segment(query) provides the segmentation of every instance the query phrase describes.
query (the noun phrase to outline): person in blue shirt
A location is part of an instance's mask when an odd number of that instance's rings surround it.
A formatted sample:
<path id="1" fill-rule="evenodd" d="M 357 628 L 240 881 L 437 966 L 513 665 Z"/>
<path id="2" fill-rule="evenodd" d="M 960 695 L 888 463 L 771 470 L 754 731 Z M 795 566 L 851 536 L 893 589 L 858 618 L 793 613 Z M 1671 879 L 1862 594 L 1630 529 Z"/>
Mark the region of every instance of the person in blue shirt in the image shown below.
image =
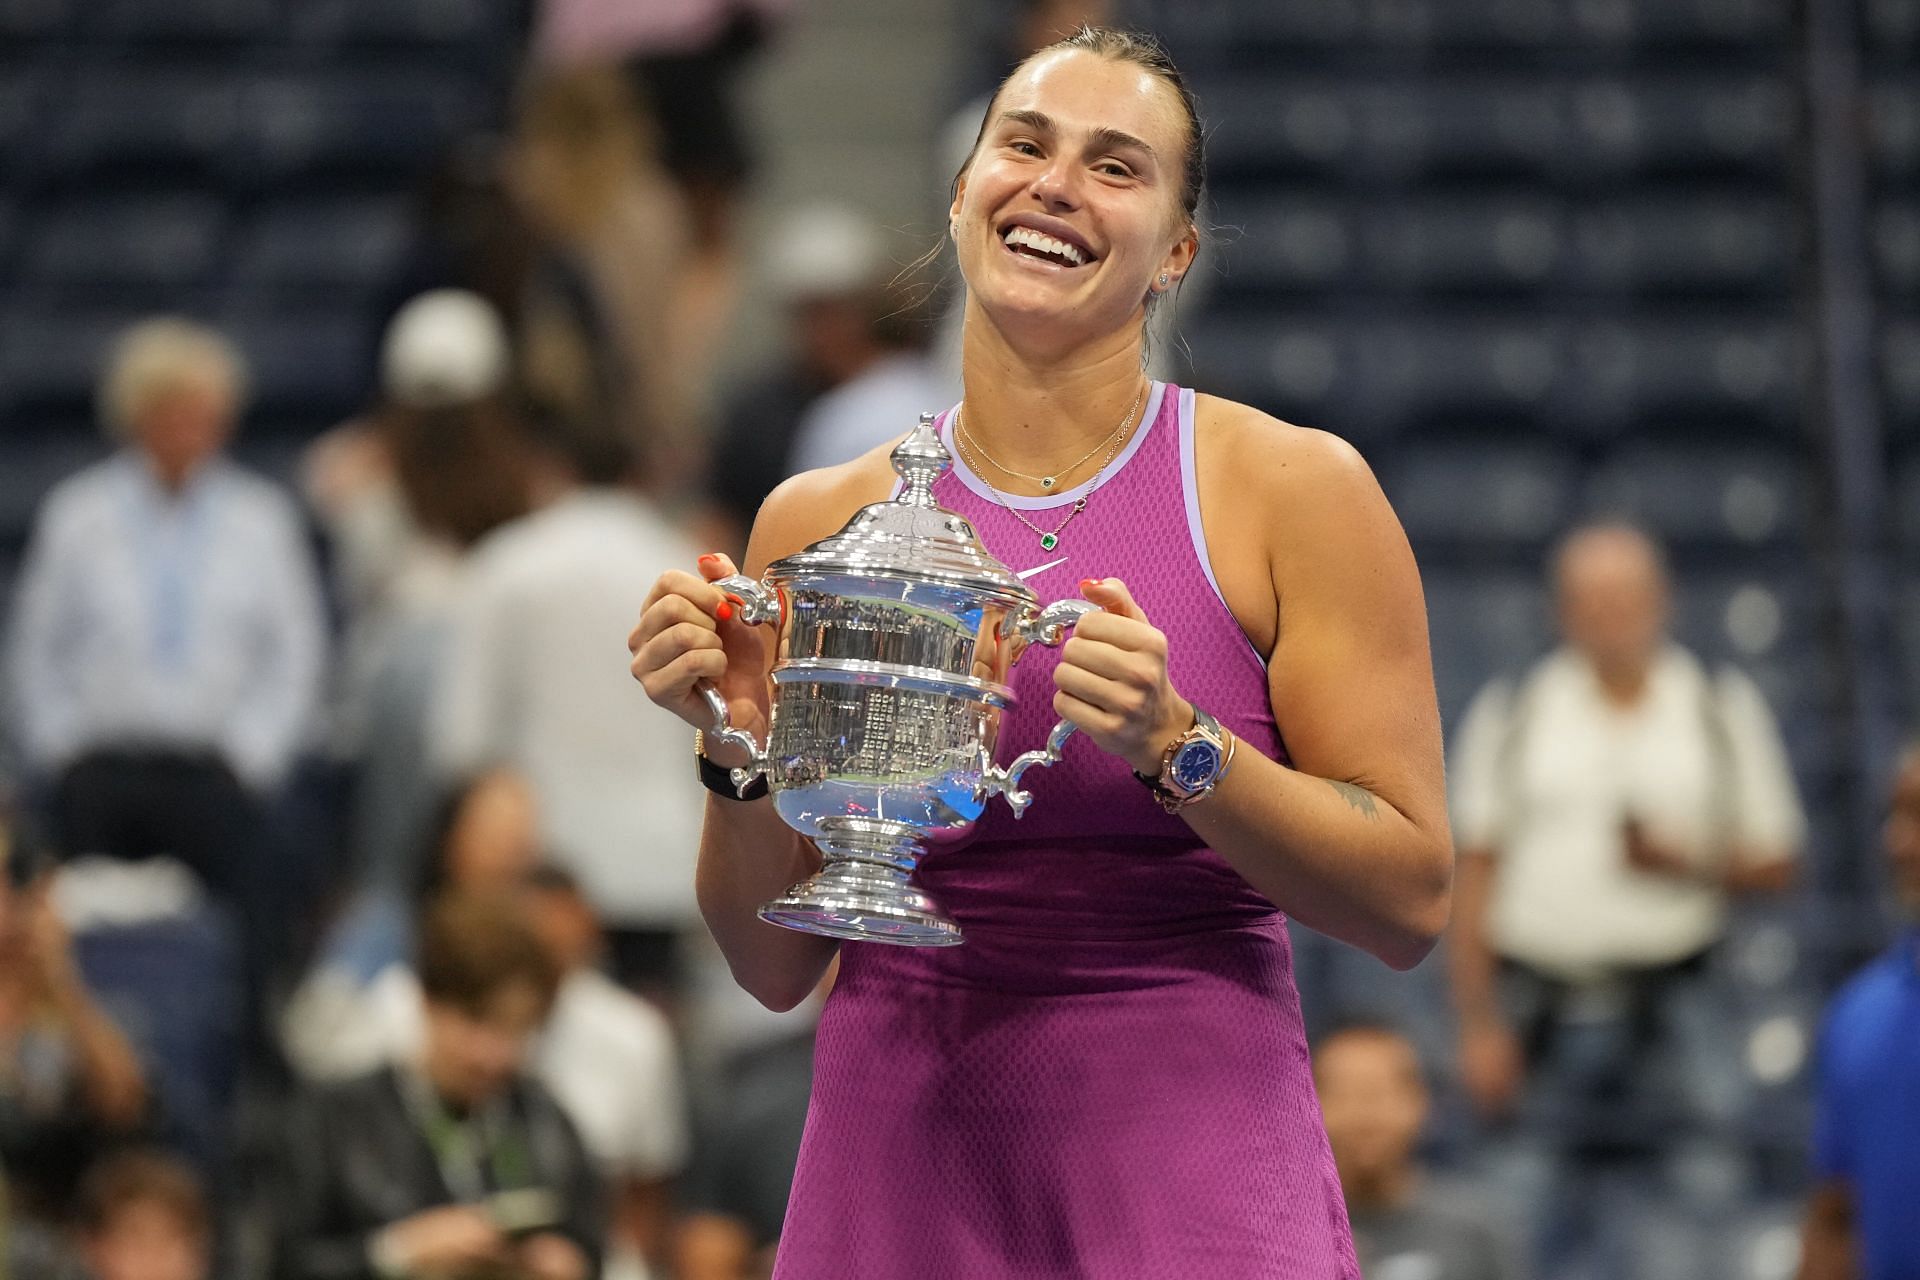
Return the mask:
<path id="1" fill-rule="evenodd" d="M 1893 884 L 1906 925 L 1892 948 L 1844 985 L 1830 1006 L 1822 1036 L 1814 1154 L 1817 1181 L 1806 1218 L 1801 1280 L 1920 1280 L 1920 743 L 1908 749 L 1897 772 L 1884 838 Z"/>
<path id="2" fill-rule="evenodd" d="M 184 319 L 160 318 L 137 324 L 118 341 L 104 375 L 100 410 L 118 451 L 56 485 L 39 509 L 15 599 L 7 665 L 17 747 L 31 779 L 49 796 L 54 837 L 64 854 L 135 858 L 170 853 L 190 866 L 218 892 L 231 888 L 253 844 L 248 815 L 279 788 L 309 735 L 319 699 L 327 641 L 321 594 L 301 515 L 288 494 L 226 459 L 224 450 L 245 399 L 245 369 L 224 336 Z"/>

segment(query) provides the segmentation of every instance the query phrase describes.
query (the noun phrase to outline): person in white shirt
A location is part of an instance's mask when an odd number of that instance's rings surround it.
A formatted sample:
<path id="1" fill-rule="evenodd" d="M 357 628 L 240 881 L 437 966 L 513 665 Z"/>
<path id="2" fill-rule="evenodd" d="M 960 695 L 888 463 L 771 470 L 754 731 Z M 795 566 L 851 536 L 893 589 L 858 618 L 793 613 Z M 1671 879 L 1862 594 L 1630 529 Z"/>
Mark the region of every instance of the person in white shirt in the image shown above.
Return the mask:
<path id="1" fill-rule="evenodd" d="M 614 433 L 568 422 L 535 423 L 558 496 L 542 508 L 493 532 L 476 547 L 453 606 L 450 648 L 431 719 L 430 748 L 441 775 L 451 780 L 503 765 L 526 779 L 538 799 L 542 842 L 554 861 L 575 875 L 606 928 L 613 973 L 642 992 L 670 1001 L 683 987 L 681 938 L 697 925 L 693 872 L 703 810 L 702 793 L 689 776 L 686 736 L 678 719 L 647 702 L 617 659 L 631 624 L 624 602 L 662 566 L 694 563 L 698 554 L 680 530 L 634 487 L 631 448 Z"/>
<path id="2" fill-rule="evenodd" d="M 1681 1124 L 1710 1126 L 1732 1106 L 1726 1080 L 1708 1078 L 1725 1051 L 1691 1044 L 1706 1024 L 1694 1016 L 1707 956 L 1724 929 L 1731 896 L 1782 891 L 1789 885 L 1806 826 L 1779 730 L 1757 687 L 1735 670 L 1713 670 L 1669 638 L 1670 584 L 1660 548 L 1636 528 L 1605 523 L 1572 532 L 1556 555 L 1554 577 L 1563 644 L 1517 680 L 1495 680 L 1473 702 L 1451 746 L 1451 811 L 1458 850 L 1451 955 L 1463 1085 L 1484 1119 L 1528 1124 L 1574 1096 L 1639 1087 L 1660 1076 L 1652 1055 L 1671 1054 L 1678 1091 L 1660 1100 Z M 1578 1141 L 1561 1131 L 1548 1141 Z"/>

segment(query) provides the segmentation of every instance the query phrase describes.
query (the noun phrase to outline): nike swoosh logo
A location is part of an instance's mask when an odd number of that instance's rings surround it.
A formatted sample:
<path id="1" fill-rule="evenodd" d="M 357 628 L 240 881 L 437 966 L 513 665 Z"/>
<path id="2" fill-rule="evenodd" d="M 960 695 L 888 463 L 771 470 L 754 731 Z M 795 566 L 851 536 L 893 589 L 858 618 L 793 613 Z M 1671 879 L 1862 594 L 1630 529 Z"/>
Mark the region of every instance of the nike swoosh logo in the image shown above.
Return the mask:
<path id="1" fill-rule="evenodd" d="M 1065 563 L 1068 558 L 1064 556 L 1051 562 L 1017 572 L 1014 576 L 1023 581 Z"/>

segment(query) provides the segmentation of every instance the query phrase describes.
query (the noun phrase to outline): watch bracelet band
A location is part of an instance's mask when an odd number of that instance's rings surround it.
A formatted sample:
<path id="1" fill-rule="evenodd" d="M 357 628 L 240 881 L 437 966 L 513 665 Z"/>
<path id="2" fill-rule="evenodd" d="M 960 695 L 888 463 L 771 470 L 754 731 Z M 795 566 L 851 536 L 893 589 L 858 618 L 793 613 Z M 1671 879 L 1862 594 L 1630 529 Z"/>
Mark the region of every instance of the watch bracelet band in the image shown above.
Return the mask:
<path id="1" fill-rule="evenodd" d="M 769 784 L 764 774 L 756 777 L 743 789 L 737 789 L 733 783 L 730 770 L 710 760 L 704 752 L 704 733 L 696 729 L 694 741 L 694 753 L 698 779 L 707 790 L 726 799 L 741 802 L 758 800 L 769 794 Z"/>
<path id="2" fill-rule="evenodd" d="M 1134 776 L 1149 790 L 1165 812 L 1173 815 L 1189 805 L 1206 798 L 1231 769 L 1237 746 L 1237 737 L 1214 717 L 1195 704 L 1195 726 L 1175 738 L 1163 752 L 1161 772 L 1154 776 L 1133 769 Z M 1162 781 L 1171 761 L 1181 745 L 1187 741 L 1196 729 L 1204 730 L 1220 742 L 1222 757 L 1219 769 L 1207 786 L 1192 793 L 1177 791 Z"/>

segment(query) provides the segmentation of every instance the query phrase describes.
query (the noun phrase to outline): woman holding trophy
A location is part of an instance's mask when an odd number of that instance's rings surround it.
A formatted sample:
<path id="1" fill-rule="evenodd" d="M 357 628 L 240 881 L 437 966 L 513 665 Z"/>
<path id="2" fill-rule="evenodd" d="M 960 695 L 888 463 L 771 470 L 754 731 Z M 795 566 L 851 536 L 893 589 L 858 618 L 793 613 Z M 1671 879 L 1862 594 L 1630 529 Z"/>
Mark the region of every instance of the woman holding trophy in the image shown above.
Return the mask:
<path id="1" fill-rule="evenodd" d="M 934 844 L 913 880 L 966 930 L 962 947 L 851 945 L 766 923 L 761 906 L 820 869 L 820 847 L 794 830 L 748 771 L 780 756 L 770 673 L 797 648 L 756 626 L 724 556 L 660 578 L 630 639 L 634 673 L 653 700 L 708 731 L 722 699 L 735 733 L 708 738 L 700 765 L 712 791 L 697 880 L 702 912 L 741 984 L 775 1009 L 798 1004 L 840 950 L 842 970 L 819 1027 L 812 1106 L 775 1274 L 782 1280 L 854 1277 L 1358 1277 L 1341 1192 L 1318 1115 L 1284 921 L 1288 915 L 1406 969 L 1426 955 L 1447 920 L 1451 866 L 1439 731 L 1419 577 L 1401 529 L 1363 461 L 1337 438 L 1145 377 L 1141 360 L 1148 313 L 1194 264 L 1203 169 L 1201 124 L 1178 72 L 1150 39 L 1094 28 L 1034 54 L 1002 84 L 953 191 L 951 234 L 966 286 L 963 401 L 932 426 L 944 451 L 931 482 L 887 450 L 787 482 L 762 508 L 747 555 L 751 575 L 779 567 L 896 494 L 964 516 L 962 528 L 1046 595 L 1077 589 L 1089 608 L 1059 649 L 1035 647 L 1014 672 L 999 725 L 1001 751 L 1054 748 L 1032 814 L 972 808 L 971 840 Z"/>

